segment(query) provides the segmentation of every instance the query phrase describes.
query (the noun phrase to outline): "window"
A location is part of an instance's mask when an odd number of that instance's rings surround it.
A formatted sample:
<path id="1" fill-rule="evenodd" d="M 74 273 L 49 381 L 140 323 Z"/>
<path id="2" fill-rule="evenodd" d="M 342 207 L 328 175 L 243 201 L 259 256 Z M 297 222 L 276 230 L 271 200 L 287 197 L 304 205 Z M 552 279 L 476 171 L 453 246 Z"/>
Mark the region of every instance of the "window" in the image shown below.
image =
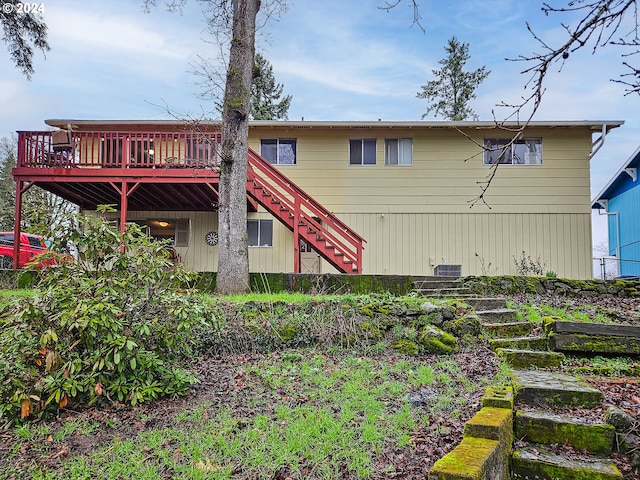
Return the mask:
<path id="1" fill-rule="evenodd" d="M 177 219 L 167 219 L 127 220 L 127 222 L 135 223 L 142 227 L 146 234 L 155 240 L 169 240 L 172 246 L 181 247 L 185 247 L 189 245 L 189 230 L 190 224 L 188 218 L 181 218 Z"/>
<path id="2" fill-rule="evenodd" d="M 350 139 L 349 150 L 350 165 L 376 165 L 376 138 L 372 139 Z"/>
<path id="3" fill-rule="evenodd" d="M 412 139 L 408 138 L 402 139 L 385 139 L 385 165 L 412 165 Z"/>
<path id="4" fill-rule="evenodd" d="M 247 221 L 248 246 L 257 247 L 272 247 L 273 237 L 273 220 L 263 220 L 251 219 Z"/>
<path id="5" fill-rule="evenodd" d="M 261 156 L 267 160 L 270 164 L 279 165 L 296 165 L 296 139 L 278 139 L 261 139 Z"/>
<path id="6" fill-rule="evenodd" d="M 484 139 L 484 145 L 485 149 L 484 154 L 484 165 L 492 165 L 498 163 L 503 164 L 526 165 L 538 165 L 542 164 L 542 142 L 541 138 L 521 138 L 512 143 L 512 139 L 508 138 L 502 139 Z"/>

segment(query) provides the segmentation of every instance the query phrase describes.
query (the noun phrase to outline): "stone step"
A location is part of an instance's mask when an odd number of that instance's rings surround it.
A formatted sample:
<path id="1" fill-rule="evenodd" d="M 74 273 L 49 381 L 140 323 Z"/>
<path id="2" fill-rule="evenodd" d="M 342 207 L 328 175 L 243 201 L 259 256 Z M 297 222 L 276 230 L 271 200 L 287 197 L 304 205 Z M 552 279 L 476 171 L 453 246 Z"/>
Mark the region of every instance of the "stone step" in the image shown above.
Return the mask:
<path id="1" fill-rule="evenodd" d="M 548 348 L 548 339 L 544 336 L 524 336 L 522 337 L 488 339 L 489 347 L 494 351 L 499 348 L 531 350 L 539 350 L 546 351 Z"/>
<path id="2" fill-rule="evenodd" d="M 514 395 L 515 405 L 528 405 L 538 407 L 563 408 L 581 407 L 589 408 L 601 405 L 604 396 L 601 391 L 592 387 L 585 382 L 573 376 L 558 373 L 535 370 L 529 370 L 513 369 L 511 373 Z"/>
<path id="3" fill-rule="evenodd" d="M 421 296 L 435 298 L 464 298 L 472 295 L 471 290 L 463 286 L 458 288 L 450 288 L 428 289 L 415 289 Z"/>
<path id="4" fill-rule="evenodd" d="M 551 479 L 558 480 L 623 480 L 622 474 L 610 460 L 596 457 L 586 460 L 575 460 L 566 458 L 537 447 L 517 449 L 513 454 L 511 460 L 511 479 L 516 480 Z"/>
<path id="5" fill-rule="evenodd" d="M 586 419 L 573 416 L 562 415 L 546 411 L 530 411 L 520 410 L 516 412 L 515 431 L 516 438 L 535 443 L 569 445 L 575 448 L 605 455 L 610 455 L 614 444 L 615 434 L 615 427 L 612 425 L 593 423 Z"/>
<path id="6" fill-rule="evenodd" d="M 546 351 L 524 350 L 505 348 L 498 348 L 495 353 L 510 364 L 512 368 L 520 369 L 533 367 L 538 368 L 544 368 L 555 367 L 561 365 L 565 358 L 564 354 L 557 352 Z"/>
<path id="7" fill-rule="evenodd" d="M 479 297 L 477 298 L 470 298 L 464 301 L 472 307 L 477 311 L 495 310 L 507 308 L 507 298 L 497 298 Z"/>
<path id="8" fill-rule="evenodd" d="M 472 437 L 465 437 L 453 450 L 435 462 L 429 471 L 428 480 L 458 480 L 462 479 L 477 480 L 505 480 L 509 479 L 507 463 L 504 452 L 504 447 L 496 440 Z"/>
<path id="9" fill-rule="evenodd" d="M 550 345 L 552 349 L 560 351 L 575 352 L 603 353 L 610 354 L 615 353 L 629 355 L 635 355 L 640 354 L 640 326 L 598 324 L 579 322 L 557 321 L 547 326 L 549 330 Z"/>
<path id="10" fill-rule="evenodd" d="M 488 386 L 485 390 L 485 392 L 482 398 L 482 407 L 490 407 L 513 410 L 514 404 L 513 390 L 511 386 Z"/>
<path id="11" fill-rule="evenodd" d="M 531 333 L 538 325 L 536 323 L 525 321 L 518 322 L 508 322 L 486 323 L 482 323 L 482 326 L 488 334 L 504 337 L 510 337 L 525 336 Z"/>
<path id="12" fill-rule="evenodd" d="M 492 323 L 496 323 L 500 322 L 505 323 L 517 321 L 518 317 L 517 315 L 517 311 L 513 309 L 503 308 L 504 309 L 480 310 L 476 310 L 476 313 L 479 317 L 482 322 Z"/>
<path id="13" fill-rule="evenodd" d="M 431 289 L 454 288 L 461 287 L 462 285 L 458 279 L 445 279 L 441 280 L 437 279 L 430 279 L 426 280 L 418 280 L 413 282 L 415 288 L 420 290 L 423 289 Z"/>
<path id="14" fill-rule="evenodd" d="M 513 413 L 512 409 L 506 408 L 500 408 L 483 406 L 472 418 L 465 423 L 463 434 L 464 437 L 471 437 L 484 438 L 494 440 L 499 440 L 506 450 L 511 450 L 514 432 Z"/>

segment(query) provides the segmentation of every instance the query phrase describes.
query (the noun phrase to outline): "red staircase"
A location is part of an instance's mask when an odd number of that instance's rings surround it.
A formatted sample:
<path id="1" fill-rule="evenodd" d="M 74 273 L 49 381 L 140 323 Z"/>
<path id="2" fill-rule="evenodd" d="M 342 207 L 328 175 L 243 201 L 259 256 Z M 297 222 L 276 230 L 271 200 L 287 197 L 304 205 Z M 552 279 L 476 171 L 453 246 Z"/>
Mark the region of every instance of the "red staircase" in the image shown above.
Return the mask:
<path id="1" fill-rule="evenodd" d="M 320 255 L 339 271 L 343 273 L 356 274 L 362 273 L 362 259 L 365 240 L 353 230 L 306 193 L 254 151 L 250 149 L 248 158 L 247 181 L 247 193 L 292 231 L 294 235 L 294 271 L 299 272 L 299 247 L 301 238 Z"/>

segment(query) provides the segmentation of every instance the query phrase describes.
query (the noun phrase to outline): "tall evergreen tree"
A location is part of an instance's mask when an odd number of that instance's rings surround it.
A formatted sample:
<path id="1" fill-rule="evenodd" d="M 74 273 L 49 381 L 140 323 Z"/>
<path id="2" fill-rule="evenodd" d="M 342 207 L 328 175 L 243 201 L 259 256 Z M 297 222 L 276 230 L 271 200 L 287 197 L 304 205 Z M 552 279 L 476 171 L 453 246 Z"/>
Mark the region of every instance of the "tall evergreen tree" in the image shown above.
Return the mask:
<path id="1" fill-rule="evenodd" d="M 291 95 L 282 96 L 284 87 L 282 83 L 277 83 L 273 74 L 273 67 L 263 56 L 258 53 L 255 55 L 254 68 L 254 78 L 251 90 L 251 117 L 255 120 L 288 120 L 288 111 L 292 99 Z"/>
<path id="2" fill-rule="evenodd" d="M 34 72 L 33 61 L 34 49 L 40 49 L 43 53 L 50 50 L 47 38 L 47 26 L 42 18 L 41 14 L 44 9 L 44 4 L 22 4 L 21 0 L 3 0 L 0 10 L 0 24 L 4 32 L 2 39 L 5 43 L 15 65 L 29 80 Z"/>
<path id="3" fill-rule="evenodd" d="M 490 73 L 484 66 L 471 72 L 463 70 L 469 57 L 469 43 L 460 43 L 455 36 L 448 40 L 445 50 L 449 55 L 438 62 L 443 68 L 431 70 L 436 79 L 422 86 L 422 91 L 417 93 L 418 98 L 426 99 L 431 102 L 422 118 L 426 118 L 432 111 L 436 117 L 441 116 L 449 120 L 459 121 L 471 118 L 477 120 L 477 116 L 468 104 L 470 100 L 476 97 L 475 91 L 478 86 Z"/>

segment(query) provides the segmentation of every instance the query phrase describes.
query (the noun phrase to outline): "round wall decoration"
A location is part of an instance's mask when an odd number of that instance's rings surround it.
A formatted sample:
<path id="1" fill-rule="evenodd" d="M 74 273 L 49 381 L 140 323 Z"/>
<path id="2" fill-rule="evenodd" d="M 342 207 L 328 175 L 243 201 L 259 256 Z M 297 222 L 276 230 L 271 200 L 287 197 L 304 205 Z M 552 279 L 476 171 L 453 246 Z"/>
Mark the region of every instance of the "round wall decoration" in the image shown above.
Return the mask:
<path id="1" fill-rule="evenodd" d="M 214 231 L 211 231 L 205 234 L 205 241 L 207 245 L 212 246 L 214 246 L 218 244 L 218 233 Z"/>

